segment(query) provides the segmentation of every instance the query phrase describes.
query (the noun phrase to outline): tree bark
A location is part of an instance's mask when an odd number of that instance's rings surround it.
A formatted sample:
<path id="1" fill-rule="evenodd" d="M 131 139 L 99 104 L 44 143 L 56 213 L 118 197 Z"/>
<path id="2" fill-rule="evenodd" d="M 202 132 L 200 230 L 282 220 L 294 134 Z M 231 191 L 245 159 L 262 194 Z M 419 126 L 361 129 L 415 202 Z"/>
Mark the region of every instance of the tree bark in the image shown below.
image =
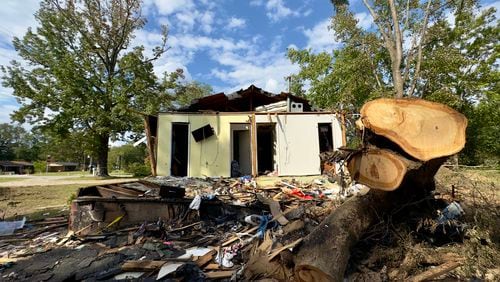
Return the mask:
<path id="1" fill-rule="evenodd" d="M 434 176 L 439 168 L 446 158 L 438 158 L 423 164 L 416 169 L 409 170 L 398 189 L 394 191 L 382 191 L 373 189 L 366 195 L 352 198 L 336 209 L 315 228 L 304 240 L 294 260 L 296 278 L 300 281 L 308 282 L 317 281 L 343 281 L 345 271 L 350 255 L 350 250 L 369 228 L 392 209 L 424 197 L 435 188 Z"/>
<path id="2" fill-rule="evenodd" d="M 152 176 L 156 176 L 156 156 L 154 151 L 155 145 L 155 140 L 153 136 L 151 136 L 151 133 L 149 119 L 148 115 L 142 115 L 144 123 L 146 137 L 148 153 L 149 155 L 149 160 Z"/>
<path id="3" fill-rule="evenodd" d="M 309 282 L 322 281 L 342 281 L 344 277 L 344 273 L 349 259 L 351 247 L 359 240 L 368 227 L 374 223 L 377 217 L 377 211 L 384 207 L 388 202 L 385 198 L 383 192 L 372 190 L 365 196 L 352 198 L 336 209 L 315 228 L 309 235 L 305 237 L 299 251 L 294 259 L 295 265 L 295 274 L 298 281 Z"/>
<path id="4" fill-rule="evenodd" d="M 109 134 L 103 134 L 98 136 L 97 153 L 97 176 L 102 177 L 109 177 L 107 163 L 108 165 L 109 139 Z"/>

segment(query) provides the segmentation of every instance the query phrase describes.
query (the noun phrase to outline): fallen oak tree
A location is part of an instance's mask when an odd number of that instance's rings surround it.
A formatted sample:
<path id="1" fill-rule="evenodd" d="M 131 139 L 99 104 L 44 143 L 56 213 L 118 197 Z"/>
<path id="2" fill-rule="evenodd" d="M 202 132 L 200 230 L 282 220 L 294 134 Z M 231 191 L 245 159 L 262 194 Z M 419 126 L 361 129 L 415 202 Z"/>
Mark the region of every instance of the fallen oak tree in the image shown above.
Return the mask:
<path id="1" fill-rule="evenodd" d="M 447 157 L 460 151 L 465 143 L 465 131 L 468 121 L 463 115 L 444 105 L 423 100 L 409 99 L 379 99 L 366 103 L 361 110 L 361 118 L 355 123 L 365 136 L 363 148 L 356 153 L 348 155 L 348 169 L 353 180 L 373 188 L 367 195 L 352 198 L 336 209 L 315 228 L 303 241 L 294 259 L 295 265 L 295 276 L 300 281 L 342 281 L 350 254 L 350 250 L 367 230 L 372 225 L 378 221 L 382 215 L 394 208 L 416 199 L 425 197 L 434 187 L 434 176 Z"/>

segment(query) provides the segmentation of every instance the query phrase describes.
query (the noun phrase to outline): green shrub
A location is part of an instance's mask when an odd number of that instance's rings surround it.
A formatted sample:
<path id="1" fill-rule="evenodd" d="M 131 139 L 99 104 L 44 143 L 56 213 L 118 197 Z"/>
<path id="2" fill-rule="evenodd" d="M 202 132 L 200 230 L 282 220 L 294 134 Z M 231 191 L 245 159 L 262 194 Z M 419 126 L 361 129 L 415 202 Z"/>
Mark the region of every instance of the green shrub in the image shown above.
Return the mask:
<path id="1" fill-rule="evenodd" d="M 151 170 L 149 166 L 145 164 L 141 163 L 133 163 L 129 165 L 127 172 L 131 173 L 135 177 L 143 177 L 151 175 Z"/>
<path id="2" fill-rule="evenodd" d="M 32 163 L 34 167 L 35 173 L 42 173 L 46 172 L 46 161 L 36 161 Z"/>

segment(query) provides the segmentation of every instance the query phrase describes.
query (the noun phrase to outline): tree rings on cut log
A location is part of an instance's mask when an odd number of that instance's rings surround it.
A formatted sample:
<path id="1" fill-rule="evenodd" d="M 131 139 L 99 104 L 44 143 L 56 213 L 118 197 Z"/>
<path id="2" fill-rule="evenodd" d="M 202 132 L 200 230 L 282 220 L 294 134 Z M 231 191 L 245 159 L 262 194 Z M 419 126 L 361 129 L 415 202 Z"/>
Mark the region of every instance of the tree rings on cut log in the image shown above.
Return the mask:
<path id="1" fill-rule="evenodd" d="M 383 149 L 369 149 L 352 156 L 348 163 L 348 169 L 353 180 L 366 185 L 372 188 L 387 191 L 393 191 L 399 187 L 407 171 L 407 163 L 404 158 L 391 151 Z"/>
<path id="2" fill-rule="evenodd" d="M 361 108 L 361 120 L 364 126 L 376 134 L 387 138 L 398 145 L 407 153 L 418 160 L 425 161 L 440 157 L 452 155 L 459 152 L 465 146 L 465 132 L 467 125 L 467 120 L 465 116 L 458 112 L 442 104 L 432 102 L 419 99 L 387 99 L 383 98 L 368 102 Z"/>

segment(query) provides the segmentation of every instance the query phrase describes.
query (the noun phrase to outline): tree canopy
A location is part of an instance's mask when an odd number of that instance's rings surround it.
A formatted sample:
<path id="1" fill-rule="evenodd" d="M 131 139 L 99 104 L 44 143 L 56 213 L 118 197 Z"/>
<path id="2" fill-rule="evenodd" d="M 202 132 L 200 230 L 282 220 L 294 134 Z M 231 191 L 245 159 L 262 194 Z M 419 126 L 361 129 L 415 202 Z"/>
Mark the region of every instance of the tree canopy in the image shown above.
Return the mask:
<path id="1" fill-rule="evenodd" d="M 40 26 L 34 30 L 30 28 L 23 38 L 14 38 L 13 43 L 16 50 L 25 63 L 13 61 L 10 66 L 2 66 L 4 85 L 13 89 L 21 107 L 13 116 L 15 120 L 23 122 L 27 121 L 49 129 L 56 134 L 63 135 L 72 132 L 80 132 L 98 158 L 99 175 L 107 175 L 107 165 L 108 143 L 111 138 L 133 129 L 134 125 L 140 123 L 140 118 L 129 109 L 135 109 L 148 114 L 156 113 L 160 108 L 169 105 L 173 96 L 165 91 L 183 73 L 175 72 L 159 80 L 153 70 L 153 61 L 157 59 L 166 51 L 167 29 L 162 27 L 162 44 L 152 50 L 152 57 L 147 57 L 143 46 L 131 46 L 134 33 L 143 28 L 146 21 L 141 14 L 141 1 L 137 0 L 44 0 L 35 16 Z"/>
<path id="2" fill-rule="evenodd" d="M 495 149 L 488 154 L 499 157 L 498 142 L 492 144 L 492 139 L 500 134 L 500 128 L 492 126 L 493 119 L 499 115 L 491 112 L 499 103 L 498 85 L 499 71 L 499 47 L 498 43 L 499 25 L 494 8 L 481 9 L 477 1 L 407 0 L 372 1 L 364 0 L 365 12 L 372 16 L 373 24 L 369 27 L 360 26 L 347 1 L 332 1 L 334 12 L 330 26 L 340 47 L 330 52 L 315 53 L 311 50 L 288 50 L 289 59 L 300 66 L 300 72 L 292 77 L 292 92 L 305 95 L 317 106 L 325 108 L 343 109 L 354 113 L 368 100 L 379 97 L 417 97 L 444 103 L 466 114 L 469 119 L 469 128 L 467 146 L 464 153 L 477 162 L 483 146 Z"/>

